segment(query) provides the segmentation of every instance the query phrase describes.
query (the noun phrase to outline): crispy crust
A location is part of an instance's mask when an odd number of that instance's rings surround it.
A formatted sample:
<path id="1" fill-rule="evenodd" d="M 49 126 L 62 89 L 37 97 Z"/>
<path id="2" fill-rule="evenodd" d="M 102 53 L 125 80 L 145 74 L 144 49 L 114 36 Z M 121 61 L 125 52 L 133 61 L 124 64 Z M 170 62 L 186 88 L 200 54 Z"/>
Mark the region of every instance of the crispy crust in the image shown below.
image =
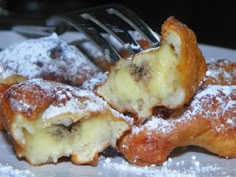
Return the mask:
<path id="1" fill-rule="evenodd" d="M 5 92 L 10 86 L 5 84 L 0 84 L 0 103 L 2 100 L 3 95 Z M 3 125 L 0 118 L 0 130 L 5 130 Z"/>
<path id="2" fill-rule="evenodd" d="M 95 65 L 79 50 L 74 46 L 69 44 L 65 41 L 59 38 L 55 33 L 49 36 L 33 39 L 29 39 L 17 44 L 14 44 L 6 48 L 0 52 L 0 62 L 12 70 L 16 73 L 26 77 L 30 79 L 37 78 L 41 78 L 61 82 L 72 85 L 80 85 L 86 80 L 90 78 L 101 70 Z"/>
<path id="3" fill-rule="evenodd" d="M 213 59 L 213 60 L 207 63 L 208 70 L 206 76 L 204 83 L 204 85 L 236 85 L 236 63 L 231 61 L 232 60 L 224 59 Z"/>
<path id="4" fill-rule="evenodd" d="M 80 90 L 77 88 L 54 82 L 37 79 L 33 79 L 14 85 L 6 91 L 2 99 L 1 111 L 1 119 L 6 129 L 9 133 L 13 142 L 14 148 L 18 157 L 26 159 L 31 165 L 38 165 L 48 163 L 56 163 L 60 157 L 71 157 L 71 162 L 78 164 L 87 164 L 96 165 L 99 157 L 99 152 L 103 151 L 109 145 L 115 147 L 117 139 L 130 127 L 126 120 L 125 116 L 111 109 L 103 100 L 96 96 L 91 91 L 85 90 Z M 44 147 L 43 149 L 39 147 Z"/>
<path id="5" fill-rule="evenodd" d="M 171 17 L 166 20 L 162 26 L 162 39 L 160 48 L 146 50 L 143 52 L 139 53 L 129 60 L 120 60 L 115 67 L 111 69 L 106 82 L 97 88 L 97 94 L 101 96 L 114 108 L 121 112 L 130 112 L 137 115 L 138 119 L 142 121 L 152 114 L 153 107 L 158 106 L 164 106 L 171 109 L 179 108 L 189 101 L 198 89 L 201 82 L 205 76 L 206 70 L 206 65 L 205 60 L 197 44 L 196 36 L 193 31 L 173 17 Z"/>
<path id="6" fill-rule="evenodd" d="M 174 43 L 178 41 L 172 41 L 170 33 L 174 33 L 171 35 L 177 34 L 180 39 L 180 43 L 179 49 L 175 49 L 175 50 L 179 56 L 179 61 L 177 67 L 177 73 L 182 85 L 185 90 L 186 97 L 185 98 L 184 103 L 188 102 L 193 95 L 195 94 L 199 87 L 199 83 L 202 81 L 205 76 L 207 68 L 205 61 L 205 59 L 200 49 L 199 49 L 196 36 L 194 32 L 184 24 L 179 21 L 175 18 L 174 17 L 170 17 L 163 23 L 162 27 L 162 31 L 161 32 L 163 40 L 161 42 L 162 44 L 169 43 L 173 45 L 175 47 Z"/>
<path id="7" fill-rule="evenodd" d="M 8 68 L 2 65 L 0 65 L 0 104 L 2 100 L 2 98 L 5 92 L 9 87 L 13 85 L 21 82 L 25 80 L 26 80 L 26 78 L 22 76 L 17 74 Z M 0 130 L 4 130 L 4 127 L 1 121 L 1 118 L 0 120 Z"/>
<path id="8" fill-rule="evenodd" d="M 236 81 L 235 64 L 227 60 L 220 60 L 209 64 L 206 78 L 206 64 L 203 56 L 197 44 L 195 33 L 185 25 L 171 16 L 162 24 L 162 34 L 161 49 L 171 53 L 178 61 L 174 68 L 178 81 L 178 85 L 183 92 L 183 99 L 179 99 L 174 95 L 150 106 L 145 104 L 137 109 L 128 106 L 120 99 L 118 94 L 113 93 L 107 96 L 107 89 L 103 93 L 98 90 L 114 79 L 111 73 L 118 73 L 119 69 L 128 64 L 135 65 L 137 60 L 141 61 L 149 57 L 155 57 L 160 49 L 149 49 L 136 55 L 130 60 L 122 60 L 115 65 L 106 63 L 104 59 L 97 58 L 97 62 L 103 61 L 104 63 L 97 64 L 104 70 L 111 70 L 107 82 L 97 87 L 97 93 L 108 101 L 110 105 L 122 113 L 131 112 L 138 120 L 131 130 L 125 116 L 117 112 L 110 107 L 101 99 L 94 94 L 95 87 L 85 91 L 86 86 L 80 90 L 76 88 L 54 82 L 35 79 L 21 82 L 27 78 L 16 75 L 0 81 L 0 100 L 1 104 L 0 111 L 0 130 L 3 129 L 2 121 L 12 140 L 17 156 L 25 158 L 31 165 L 38 165 L 57 162 L 60 157 L 69 156 L 72 162 L 76 164 L 84 164 L 97 165 L 100 152 L 110 145 L 115 147 L 118 139 L 118 149 L 130 163 L 138 165 L 162 164 L 176 147 L 192 145 L 200 146 L 220 156 L 227 157 L 236 157 L 236 127 L 234 118 L 236 113 L 236 86 L 211 86 L 215 85 L 235 85 Z M 143 82 L 142 78 L 147 76 L 149 68 L 136 67 L 135 70 L 129 70 L 136 83 Z M 116 90 L 122 87 L 127 87 L 121 82 L 125 79 L 121 77 L 118 88 L 111 84 L 109 88 Z M 46 148 L 39 158 L 37 147 L 38 143 Z M 73 105 L 77 108 L 74 113 L 68 106 L 71 100 L 74 100 Z M 45 142 L 46 137 L 52 135 L 61 140 L 56 141 L 52 138 Z M 90 109 L 86 110 L 86 106 L 91 103 L 93 107 L 102 109 Z M 198 90 L 205 76 L 202 89 L 191 99 Z M 45 113 L 53 108 L 58 108 L 45 117 Z M 149 78 L 144 81 L 144 86 L 148 85 Z M 108 99 L 115 94 L 115 101 Z M 150 93 L 145 90 L 139 95 Z M 211 74 L 220 70 L 220 74 Z M 90 94 L 81 95 L 83 91 Z M 47 76 L 47 80 L 55 80 Z M 141 113 L 143 109 L 147 109 L 145 113 Z M 121 51 L 125 57 L 126 51 Z M 133 89 L 128 94 L 133 95 Z M 91 137 L 91 141 L 85 141 Z M 50 146 L 46 145 L 55 142 Z M 60 147 L 64 150 L 56 149 Z"/>
<path id="9" fill-rule="evenodd" d="M 232 158 L 236 156 L 235 150 L 236 146 L 235 136 L 236 128 L 234 120 L 236 113 L 236 89 L 235 84 L 236 80 L 234 68 L 235 68 L 235 63 L 225 59 L 214 59 L 207 64 L 208 68 L 207 74 L 202 86 L 204 88 L 198 92 L 188 105 L 181 109 L 171 111 L 164 108 L 156 108 L 155 116 L 144 124 L 139 126 L 133 126 L 133 130 L 123 136 L 119 142 L 118 148 L 130 162 L 139 165 L 162 164 L 167 159 L 169 155 L 176 147 L 192 145 L 200 146 L 220 156 Z"/>
<path id="10" fill-rule="evenodd" d="M 183 146 L 194 145 L 202 147 L 220 156 L 231 158 L 236 157 L 236 126 L 235 122 L 236 108 L 236 86 L 209 86 L 198 93 L 187 107 L 183 110 L 176 111 L 167 119 L 161 116 L 154 116 L 143 125 L 138 126 L 134 126 L 131 132 L 126 134 L 119 142 L 118 148 L 120 152 L 124 154 L 125 157 L 130 163 L 143 166 L 145 165 L 158 164 L 162 164 L 167 159 L 169 155 L 175 148 Z"/>

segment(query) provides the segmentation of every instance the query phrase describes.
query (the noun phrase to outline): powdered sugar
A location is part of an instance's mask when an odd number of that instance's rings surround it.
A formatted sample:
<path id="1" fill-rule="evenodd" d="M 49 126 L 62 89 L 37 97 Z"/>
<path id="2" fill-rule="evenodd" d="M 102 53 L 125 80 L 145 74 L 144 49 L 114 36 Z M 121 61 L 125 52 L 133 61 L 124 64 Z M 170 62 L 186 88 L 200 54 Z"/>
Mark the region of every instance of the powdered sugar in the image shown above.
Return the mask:
<path id="1" fill-rule="evenodd" d="M 35 107 L 27 103 L 22 100 L 20 100 L 10 99 L 10 103 L 13 108 L 16 108 L 14 109 L 20 112 L 26 112 L 30 109 L 35 110 Z"/>
<path id="2" fill-rule="evenodd" d="M 164 133 L 170 133 L 175 128 L 175 124 L 172 122 L 166 120 L 160 117 L 153 117 L 151 118 L 142 126 L 141 127 L 133 126 L 132 131 L 132 133 L 137 134 L 144 129 L 147 129 L 149 132 L 156 131 Z"/>
<path id="3" fill-rule="evenodd" d="M 57 116 L 62 114 L 67 113 L 77 114 L 85 116 L 89 116 L 94 112 L 102 112 L 107 109 L 110 109 L 113 114 L 117 117 L 121 118 L 130 124 L 132 124 L 133 119 L 120 113 L 119 113 L 113 109 L 101 98 L 97 96 L 90 90 L 73 88 L 68 86 L 66 89 L 61 90 L 58 92 L 56 92 L 56 96 L 62 99 L 66 98 L 66 101 L 61 102 L 64 104 L 52 104 L 46 109 L 42 115 L 42 119 L 46 120 Z M 58 100 L 60 103 L 60 99 Z"/>
<path id="4" fill-rule="evenodd" d="M 44 77 L 54 77 L 59 78 L 63 81 L 68 81 L 76 83 L 83 81 L 88 78 L 89 78 L 99 71 L 98 67 L 96 67 L 93 63 L 89 61 L 87 57 L 80 52 L 75 46 L 69 45 L 64 41 L 59 38 L 55 33 L 52 36 L 35 39 L 30 39 L 20 43 L 12 45 L 0 52 L 0 63 L 8 67 L 17 73 L 21 75 L 25 76 L 29 78 Z"/>
<path id="5" fill-rule="evenodd" d="M 15 72 L 14 72 L 5 66 L 4 66 L 0 64 L 0 80 L 3 80 L 15 74 Z"/>
<path id="6" fill-rule="evenodd" d="M 162 166 L 150 166 L 140 167 L 129 164 L 128 162 L 124 160 L 118 161 L 116 159 L 110 158 L 105 158 L 101 160 L 102 164 L 101 165 L 101 171 L 98 176 L 108 176 L 114 174 L 116 174 L 116 176 L 123 177 L 128 177 L 132 176 L 139 177 L 137 176 L 144 177 L 191 177 L 214 176 L 225 176 L 227 173 L 220 167 L 216 164 L 206 165 L 203 160 L 198 160 L 196 156 L 193 159 L 190 155 L 187 159 L 181 160 L 169 158 Z"/>
<path id="7" fill-rule="evenodd" d="M 73 114 L 84 115 L 81 117 L 89 117 L 92 113 L 102 112 L 106 110 L 110 110 L 117 118 L 120 118 L 132 124 L 133 119 L 118 112 L 111 108 L 103 99 L 99 97 L 90 89 L 75 87 L 56 82 L 48 81 L 40 79 L 31 79 L 14 86 L 10 90 L 11 94 L 15 96 L 10 98 L 10 102 L 13 109 L 19 112 L 23 112 L 27 114 L 30 114 L 36 110 L 42 104 L 49 104 L 47 103 L 50 99 L 50 104 L 46 107 L 41 116 L 41 120 L 46 120 L 55 118 L 58 116 L 66 114 Z M 29 98 L 24 94 L 21 91 L 30 92 L 33 97 Z M 13 90 L 19 88 L 21 90 L 20 92 Z M 46 99 L 47 100 L 42 103 L 42 99 Z M 92 86 L 95 81 L 90 82 Z M 89 83 L 86 85 L 90 85 Z M 87 87 L 93 87 L 89 86 Z"/>
<path id="8" fill-rule="evenodd" d="M 24 170 L 16 169 L 13 167 L 9 165 L 4 165 L 0 164 L 0 177 L 35 177 L 35 175 L 29 170 Z"/>
<path id="9" fill-rule="evenodd" d="M 44 93 L 44 96 L 48 97 L 52 97 L 53 102 L 49 106 L 42 114 L 42 119 L 46 120 L 57 116 L 66 113 L 88 114 L 88 116 L 90 112 L 98 112 L 102 111 L 108 107 L 105 101 L 98 97 L 90 90 L 85 90 L 55 82 L 52 82 L 39 79 L 34 79 L 26 81 L 20 84 L 21 89 L 28 90 L 32 90 L 32 86 L 36 86 L 40 88 L 40 90 L 36 90 L 35 96 L 38 94 L 40 97 L 39 91 Z M 32 104 L 29 105 L 25 100 L 16 100 L 12 99 L 11 102 L 13 107 L 19 111 L 27 109 L 31 106 L 31 109 L 35 109 L 34 107 L 32 108 Z M 13 94 L 18 94 L 17 92 Z"/>
<path id="10" fill-rule="evenodd" d="M 95 87 L 103 83 L 104 83 L 107 78 L 107 72 L 104 73 L 100 72 L 93 77 L 85 81 L 80 88 L 83 89 L 91 90 L 95 90 Z"/>
<path id="11" fill-rule="evenodd" d="M 223 79 L 227 84 L 232 85 L 236 82 L 235 80 L 236 78 L 236 68 L 235 70 L 236 63 L 226 59 L 218 60 L 220 59 L 211 58 L 213 59 L 208 60 L 208 71 L 206 72 L 206 76 L 207 78 L 212 77 L 210 78 L 218 79 L 218 80 L 223 78 Z M 217 80 L 214 82 L 218 82 Z M 233 66 L 230 66 L 231 65 Z"/>
<path id="12" fill-rule="evenodd" d="M 162 133 L 167 134 L 173 131 L 178 123 L 183 123 L 196 118 L 197 115 L 201 115 L 202 118 L 211 119 L 220 119 L 220 115 L 224 114 L 225 111 L 229 109 L 233 110 L 233 114 L 229 117 L 227 117 L 226 123 L 228 123 L 231 128 L 236 127 L 236 100 L 230 97 L 231 94 L 236 95 L 236 86 L 225 86 L 211 85 L 200 91 L 195 96 L 191 102 L 189 107 L 179 117 L 175 117 L 175 119 L 165 119 L 161 117 L 155 116 L 151 117 L 144 125 L 140 126 L 133 126 L 132 131 L 133 134 L 137 134 L 147 128 L 148 132 L 146 133 L 150 133 L 154 131 Z M 222 124 L 214 127 L 216 131 L 226 130 L 226 126 Z M 215 110 L 211 109 L 205 109 L 204 106 L 208 105 L 208 108 L 214 107 L 213 103 L 218 105 L 218 109 Z M 214 100 L 214 97 L 217 103 L 209 102 L 209 100 Z M 205 105 L 204 103 L 205 100 Z"/>
<path id="13" fill-rule="evenodd" d="M 91 112 L 100 112 L 104 110 L 105 110 L 106 106 L 104 101 L 94 95 L 93 92 L 91 92 L 83 90 L 77 90 L 75 98 L 74 96 L 69 98 L 67 97 L 68 98 L 64 105 L 59 105 L 51 105 L 46 109 L 42 115 L 42 119 L 48 119 L 58 116 L 56 115 L 61 115 L 65 113 L 80 114 L 86 115 L 86 113 L 88 117 L 90 113 L 91 115 Z M 80 96 L 83 101 L 78 100 Z M 59 96 L 62 97 L 62 94 L 61 92 Z M 62 93 L 64 94 L 66 94 L 67 93 Z M 58 94 L 58 93 L 59 92 L 55 93 Z"/>
<path id="14" fill-rule="evenodd" d="M 231 127 L 236 127 L 236 124 L 232 126 L 232 122 L 235 122 L 236 108 L 236 100 L 231 97 L 231 96 L 236 94 L 236 86 L 223 86 L 211 85 L 213 86 L 209 86 L 195 96 L 191 104 L 192 109 L 185 112 L 183 116 L 191 118 L 198 114 L 207 119 L 209 118 L 220 119 L 221 115 L 223 115 L 229 109 L 233 111 L 233 112 L 232 116 L 227 114 L 227 122 L 231 122 Z M 221 124 L 218 128 L 215 124 L 215 130 L 220 131 L 223 129 L 226 129 L 225 125 Z M 213 108 L 214 104 L 218 104 L 217 109 L 204 109 L 204 105 L 205 107 L 206 105 L 207 104 L 209 108 Z M 206 101 L 207 100 L 212 100 L 212 102 Z M 203 104 L 204 100 L 206 102 L 205 105 Z M 215 97 L 215 101 L 214 103 L 214 99 Z"/>

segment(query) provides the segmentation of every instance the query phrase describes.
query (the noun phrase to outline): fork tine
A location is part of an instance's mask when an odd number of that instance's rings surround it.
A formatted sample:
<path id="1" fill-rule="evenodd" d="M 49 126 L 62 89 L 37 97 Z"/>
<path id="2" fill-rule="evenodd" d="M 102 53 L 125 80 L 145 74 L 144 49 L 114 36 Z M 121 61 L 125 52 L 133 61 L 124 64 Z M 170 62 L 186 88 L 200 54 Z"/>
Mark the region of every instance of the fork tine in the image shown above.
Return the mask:
<path id="1" fill-rule="evenodd" d="M 89 14 L 89 18 L 88 19 L 92 21 L 98 25 L 102 28 L 108 33 L 106 34 L 110 34 L 127 50 L 129 50 L 129 53 L 132 54 L 140 52 L 142 50 L 138 42 L 133 39 L 127 31 L 128 31 L 124 24 L 122 24 L 122 29 L 119 28 L 119 24 L 121 27 L 121 21 L 119 21 L 119 18 L 115 18 L 110 15 L 109 14 L 108 16 L 106 11 L 100 11 L 102 12 L 91 13 L 87 14 L 86 12 L 87 17 Z M 131 44 L 135 46 L 136 47 L 132 47 L 130 46 Z M 82 14 L 82 16 L 84 15 L 86 14 Z M 135 48 L 136 50 L 133 49 Z M 115 23 L 117 24 L 114 24 Z"/>
<path id="2" fill-rule="evenodd" d="M 115 15 L 111 14 L 110 14 L 105 10 L 107 9 L 99 9 L 97 10 L 92 11 L 94 12 L 89 12 L 89 14 L 91 17 L 90 21 L 91 20 L 99 23 L 98 25 L 104 29 L 108 34 L 112 34 L 126 49 L 130 50 L 130 53 L 132 54 L 134 53 L 132 52 L 137 53 L 143 50 L 138 42 L 130 35 L 129 31 L 134 31 L 134 29 L 132 27 L 119 17 Z M 129 46 L 132 45 L 132 47 Z M 128 43 L 128 47 L 127 45 Z"/>
<path id="3" fill-rule="evenodd" d="M 149 26 L 132 11 L 125 7 L 117 4 L 116 4 L 112 6 L 115 6 L 107 9 L 108 13 L 117 15 L 118 16 L 128 23 L 130 25 L 144 37 L 150 43 L 152 47 L 158 47 L 160 44 L 160 38 Z"/>
<path id="4" fill-rule="evenodd" d="M 142 51 L 139 45 L 128 33 L 123 31 L 122 34 L 118 28 L 115 29 L 117 30 L 111 29 L 114 27 L 111 27 L 111 21 L 108 22 L 105 18 L 101 19 L 102 18 L 98 19 L 96 15 L 96 14 L 92 13 L 94 14 L 89 13 L 85 13 L 80 15 L 87 20 L 90 20 L 100 27 L 108 34 L 109 34 L 117 40 L 123 47 L 124 48 L 128 51 L 130 55 L 134 54 L 134 52 L 133 48 L 129 47 L 131 46 L 126 44 L 136 44 L 137 51 L 136 49 L 135 53 Z M 97 16 L 100 16 L 105 17 L 105 14 L 101 14 Z"/>
<path id="5" fill-rule="evenodd" d="M 117 4 L 111 4 L 83 10 L 84 11 L 77 11 L 67 14 L 63 16 L 53 16 L 47 20 L 46 24 L 50 26 L 55 26 L 59 28 L 63 23 L 73 27 L 82 33 L 91 41 L 102 51 L 105 56 L 105 59 L 110 63 L 115 63 L 125 56 L 121 56 L 122 54 L 122 50 L 124 49 L 125 54 L 129 56 L 134 54 L 143 50 L 140 42 L 131 35 L 130 32 L 135 31 L 141 34 L 142 38 L 149 43 L 149 47 L 158 47 L 160 44 L 160 39 L 158 35 L 152 31 L 150 27 L 143 21 L 133 12 L 127 8 L 121 5 Z M 113 38 L 119 43 L 122 48 L 117 47 L 114 43 Z M 121 27 L 118 26 L 121 25 Z"/>
<path id="6" fill-rule="evenodd" d="M 121 59 L 121 57 L 114 47 L 103 38 L 99 32 L 99 31 L 95 29 L 93 25 L 86 20 L 79 16 L 76 17 L 76 20 L 75 20 L 71 18 L 72 17 L 68 18 L 65 16 L 52 16 L 47 20 L 47 24 L 50 26 L 52 25 L 53 26 L 60 27 L 61 24 L 65 23 L 73 27 L 77 30 L 84 34 L 88 39 L 94 43 L 94 45 L 104 53 L 106 60 L 110 62 L 110 63 L 114 63 Z"/>

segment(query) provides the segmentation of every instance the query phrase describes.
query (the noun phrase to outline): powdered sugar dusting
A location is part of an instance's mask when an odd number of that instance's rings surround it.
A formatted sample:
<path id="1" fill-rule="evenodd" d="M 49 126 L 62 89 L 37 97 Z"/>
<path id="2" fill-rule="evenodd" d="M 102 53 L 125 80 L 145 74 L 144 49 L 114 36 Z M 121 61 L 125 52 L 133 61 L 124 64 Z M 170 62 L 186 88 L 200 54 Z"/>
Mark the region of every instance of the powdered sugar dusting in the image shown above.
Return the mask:
<path id="1" fill-rule="evenodd" d="M 109 73 L 105 72 L 105 73 L 100 72 L 93 77 L 85 81 L 80 88 L 82 89 L 91 90 L 95 90 L 96 86 L 100 85 L 100 84 L 104 83 L 108 76 L 106 75 Z"/>
<path id="2" fill-rule="evenodd" d="M 37 177 L 29 170 L 22 170 L 16 169 L 9 165 L 4 165 L 0 164 L 0 177 Z"/>
<path id="3" fill-rule="evenodd" d="M 61 98 L 61 99 L 65 98 L 68 100 L 62 104 L 56 105 L 52 104 L 46 109 L 42 115 L 42 119 L 45 120 L 56 117 L 56 116 L 64 114 L 64 113 L 81 114 L 85 116 L 89 116 L 91 113 L 96 112 L 101 112 L 107 109 L 111 109 L 109 110 L 117 117 L 121 118 L 127 122 L 131 125 L 132 125 L 132 123 L 133 119 L 120 113 L 113 109 L 101 98 L 97 96 L 90 90 L 82 89 L 71 87 L 68 86 L 66 89 L 61 90 L 58 92 L 56 92 L 56 97 Z"/>
<path id="4" fill-rule="evenodd" d="M 184 117 L 193 117 L 198 114 L 205 118 L 214 118 L 216 119 L 222 117 L 221 115 L 225 113 L 229 108 L 234 111 L 232 115 L 231 116 L 227 116 L 227 122 L 230 122 L 232 128 L 232 123 L 236 121 L 236 100 L 229 96 L 232 95 L 236 95 L 236 86 L 223 86 L 211 85 L 213 86 L 209 86 L 195 96 L 191 104 L 192 109 L 187 111 L 184 113 Z M 205 100 L 214 100 L 215 97 L 215 103 L 213 101 L 211 102 L 207 101 L 206 102 L 210 107 L 214 107 L 214 104 L 219 104 L 218 105 L 218 109 L 214 110 L 208 110 L 204 109 L 202 102 L 206 101 Z M 223 128 L 226 128 L 222 123 L 223 127 L 220 124 L 220 127 L 215 127 L 215 129 L 219 131 Z M 235 123 L 233 127 L 236 127 Z"/>
<path id="5" fill-rule="evenodd" d="M 230 94 L 236 95 L 236 86 L 225 86 L 211 85 L 200 91 L 196 95 L 191 102 L 188 108 L 179 117 L 175 117 L 175 119 L 165 119 L 161 117 L 156 116 L 152 116 L 144 125 L 140 126 L 133 126 L 132 131 L 133 134 L 137 134 L 145 129 L 150 133 L 154 131 L 162 133 L 167 134 L 173 131 L 176 127 L 176 123 L 183 123 L 196 118 L 196 115 L 200 115 L 206 119 L 212 118 L 217 119 L 221 117 L 220 115 L 230 108 L 230 109 L 234 111 L 231 117 L 227 117 L 226 122 L 230 128 L 236 127 L 236 100 L 231 98 L 230 99 Z M 209 102 L 209 100 L 214 100 L 215 97 L 218 105 L 218 109 L 214 110 L 210 110 L 204 108 L 204 100 L 209 107 L 213 107 L 214 102 Z M 227 128 L 223 124 L 214 127 L 216 131 L 220 131 Z"/>
<path id="6" fill-rule="evenodd" d="M 78 91 L 77 93 L 76 91 L 76 97 L 71 97 L 62 105 L 51 105 L 46 109 L 42 115 L 42 119 L 49 119 L 65 113 L 80 114 L 85 114 L 89 115 L 92 112 L 100 112 L 104 110 L 106 108 L 105 103 L 105 102 L 94 95 L 93 92 L 91 92 L 83 90 Z M 79 99 L 79 97 L 84 97 L 84 100 L 81 102 Z M 63 97 L 61 92 L 59 97 Z M 58 94 L 58 93 L 59 92 L 55 93 Z M 67 94 L 65 93 L 63 93 L 63 94 Z"/>
<path id="7" fill-rule="evenodd" d="M 186 160 L 178 160 L 170 158 L 161 166 L 154 166 L 156 165 L 150 166 L 140 167 L 129 164 L 128 162 L 124 160 L 118 161 L 116 159 L 110 158 L 106 158 L 102 159 L 101 169 L 102 168 L 103 169 L 99 174 L 99 176 L 108 176 L 113 174 L 117 174 L 117 176 L 127 176 L 154 177 L 191 177 L 214 176 L 224 176 L 228 173 L 223 170 L 223 169 L 216 165 L 209 165 L 202 164 L 202 162 L 195 157 L 196 158 L 190 158 Z M 105 174 L 108 173 L 110 174 Z"/>
<path id="8" fill-rule="evenodd" d="M 221 117 L 220 115 L 224 114 L 229 108 L 235 111 L 236 109 L 236 100 L 229 96 L 232 95 L 230 94 L 235 95 L 236 93 L 236 86 L 224 86 L 212 85 L 207 87 L 198 93 L 196 95 L 193 99 L 190 105 L 191 109 L 189 109 L 183 113 L 182 117 L 190 119 L 194 117 L 196 117 L 196 115 L 201 115 L 201 117 L 208 119 L 213 119 L 211 118 L 217 119 Z M 231 122 L 235 122 L 235 116 L 236 112 L 229 117 L 227 115 L 227 120 Z M 220 125 L 220 127 L 215 127 L 214 126 L 215 130 L 219 131 L 223 128 L 227 128 L 225 127 Z M 214 104 L 218 104 L 217 109 L 210 109 L 214 107 Z M 205 109 L 206 105 L 209 109 Z M 213 100 L 210 103 L 209 100 Z M 236 127 L 236 124 L 233 126 Z"/>
<path id="9" fill-rule="evenodd" d="M 68 114 L 74 114 L 83 115 L 83 117 L 89 116 L 93 113 L 102 112 L 106 110 L 110 110 L 115 117 L 123 119 L 131 125 L 133 120 L 133 119 L 118 112 L 110 107 L 103 99 L 99 97 L 90 89 L 75 87 L 58 82 L 48 81 L 40 79 L 32 79 L 21 83 L 12 87 L 11 91 L 13 95 L 14 95 L 18 98 L 17 94 L 23 94 L 20 92 L 14 91 L 14 87 L 19 88 L 26 91 L 30 90 L 34 96 L 34 100 L 33 103 L 24 98 L 24 95 L 19 96 L 21 99 L 15 99 L 15 97 L 11 97 L 10 100 L 12 108 L 13 109 L 20 112 L 30 113 L 37 109 L 38 106 L 40 106 L 42 100 L 42 96 L 46 98 L 46 99 L 50 99 L 50 103 L 48 107 L 43 112 L 41 116 L 41 120 L 46 120 L 55 118 L 58 116 Z M 35 90 L 32 88 L 37 88 Z"/>
<path id="10" fill-rule="evenodd" d="M 14 72 L 5 66 L 4 66 L 0 64 L 0 80 L 3 80 L 15 74 L 15 72 Z"/>
<path id="11" fill-rule="evenodd" d="M 174 127 L 175 129 L 175 124 L 172 122 L 164 119 L 160 117 L 154 117 L 154 116 L 150 118 L 144 125 L 140 127 L 136 126 L 133 126 L 132 131 L 133 134 L 138 134 L 139 132 L 145 130 L 143 129 L 147 129 L 150 132 L 155 131 L 153 130 L 164 133 L 168 133 L 172 131 L 173 131 Z"/>
<path id="12" fill-rule="evenodd" d="M 27 83 L 25 86 L 33 84 L 33 85 L 37 85 L 49 95 L 47 96 L 53 96 L 55 98 L 53 103 L 49 105 L 49 106 L 44 112 L 42 115 L 42 119 L 46 120 L 57 116 L 58 115 L 66 113 L 70 113 L 83 114 L 87 113 L 94 112 L 102 111 L 107 108 L 107 105 L 105 101 L 98 97 L 93 92 L 89 90 L 85 90 L 55 82 L 52 82 L 39 79 L 34 79 L 27 81 Z M 17 104 L 18 104 L 17 107 L 21 107 L 21 109 L 25 109 L 23 108 L 28 106 L 22 103 L 20 99 Z"/>
<path id="13" fill-rule="evenodd" d="M 233 85 L 236 81 L 236 68 L 235 70 L 236 63 L 233 63 L 232 61 L 225 59 L 220 60 L 218 59 L 213 58 L 209 60 L 208 61 L 208 72 L 207 70 L 206 75 L 207 79 L 209 77 L 216 79 L 219 79 L 224 78 L 223 80 L 229 85 Z M 219 81 L 214 81 L 217 82 Z M 230 66 L 231 65 L 233 66 Z"/>
<path id="14" fill-rule="evenodd" d="M 32 107 L 32 105 L 30 105 L 22 100 L 10 99 L 10 103 L 12 107 L 16 110 L 20 112 L 26 112 L 30 109 L 35 110 L 35 107 Z"/>
<path id="15" fill-rule="evenodd" d="M 0 63 L 8 67 L 17 73 L 26 77 L 30 78 L 45 77 L 47 76 L 59 78 L 66 81 L 70 81 L 75 83 L 83 81 L 88 78 L 89 78 L 99 71 L 98 67 L 96 67 L 93 63 L 89 61 L 87 57 L 76 48 L 75 46 L 69 45 L 64 41 L 59 38 L 55 33 L 52 36 L 35 39 L 30 39 L 20 43 L 12 45 L 0 52 Z"/>

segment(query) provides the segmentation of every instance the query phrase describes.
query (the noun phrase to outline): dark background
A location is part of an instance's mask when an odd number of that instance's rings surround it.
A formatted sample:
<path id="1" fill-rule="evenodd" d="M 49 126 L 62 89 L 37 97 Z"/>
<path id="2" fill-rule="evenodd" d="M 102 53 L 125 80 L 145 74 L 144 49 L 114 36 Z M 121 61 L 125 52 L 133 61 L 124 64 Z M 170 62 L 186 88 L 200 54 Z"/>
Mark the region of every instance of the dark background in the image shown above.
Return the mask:
<path id="1" fill-rule="evenodd" d="M 216 0 L 212 1 L 202 0 L 194 0 L 192 1 L 188 0 L 166 1 L 144 0 L 139 1 L 135 0 L 86 0 L 82 1 L 76 0 L 68 0 L 64 1 L 58 0 L 52 0 L 48 1 L 42 0 L 0 0 L 0 4 L 3 8 L 8 10 L 8 15 L 4 15 L 0 16 L 0 28 L 6 28 L 15 23 L 43 24 L 46 17 L 59 13 L 63 13 L 66 12 L 109 3 L 120 3 L 130 8 L 152 27 L 156 32 L 160 32 L 161 24 L 170 16 L 174 16 L 179 20 L 191 28 L 196 34 L 198 38 L 198 42 L 202 43 L 215 45 L 229 48 L 236 49 L 236 6 L 233 0 L 227 1 L 229 0 L 220 1 Z"/>

